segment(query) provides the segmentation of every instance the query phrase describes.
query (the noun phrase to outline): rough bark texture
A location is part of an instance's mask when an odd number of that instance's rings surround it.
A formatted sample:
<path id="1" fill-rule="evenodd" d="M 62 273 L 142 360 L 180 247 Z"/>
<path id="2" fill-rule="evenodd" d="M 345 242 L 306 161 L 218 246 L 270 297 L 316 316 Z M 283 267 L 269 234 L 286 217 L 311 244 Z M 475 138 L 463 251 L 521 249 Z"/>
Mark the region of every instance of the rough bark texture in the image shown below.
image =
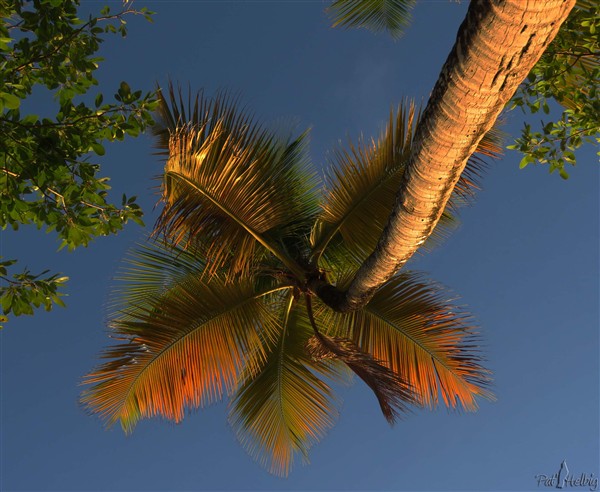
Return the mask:
<path id="1" fill-rule="evenodd" d="M 432 232 L 440 218 L 452 191 L 470 156 L 483 136 L 491 127 L 506 104 L 555 36 L 574 4 L 576 0 L 475 0 L 470 3 L 467 15 L 459 30 L 455 44 L 440 74 L 416 133 L 409 163 L 397 196 L 397 201 L 377 247 L 360 269 L 345 293 L 323 282 L 311 286 L 328 305 L 338 311 L 350 311 L 364 306 L 379 287 L 400 269 Z"/>

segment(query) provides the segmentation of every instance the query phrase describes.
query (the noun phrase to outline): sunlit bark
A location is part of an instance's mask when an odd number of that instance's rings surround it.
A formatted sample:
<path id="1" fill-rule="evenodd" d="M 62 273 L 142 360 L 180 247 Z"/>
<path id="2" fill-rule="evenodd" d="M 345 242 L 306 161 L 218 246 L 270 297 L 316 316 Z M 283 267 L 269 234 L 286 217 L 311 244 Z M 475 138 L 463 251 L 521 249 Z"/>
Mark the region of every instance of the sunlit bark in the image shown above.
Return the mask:
<path id="1" fill-rule="evenodd" d="M 365 305 L 379 287 L 401 268 L 430 235 L 440 218 L 452 191 L 464 168 L 468 159 L 485 133 L 489 130 L 506 104 L 555 36 L 574 4 L 576 0 L 475 0 L 470 3 L 467 15 L 459 30 L 456 42 L 440 74 L 416 133 L 409 163 L 397 196 L 397 201 L 384 231 L 375 250 L 358 271 L 347 291 L 343 292 L 317 279 L 311 286 L 325 302 L 338 311 L 350 311 Z"/>

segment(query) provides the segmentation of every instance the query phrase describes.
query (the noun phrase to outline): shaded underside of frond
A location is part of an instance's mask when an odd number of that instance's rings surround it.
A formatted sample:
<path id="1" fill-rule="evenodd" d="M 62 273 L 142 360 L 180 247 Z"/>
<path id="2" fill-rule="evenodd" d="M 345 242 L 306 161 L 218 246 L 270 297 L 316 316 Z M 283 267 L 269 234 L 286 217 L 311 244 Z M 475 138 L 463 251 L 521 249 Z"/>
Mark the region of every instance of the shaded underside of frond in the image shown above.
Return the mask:
<path id="1" fill-rule="evenodd" d="M 325 310 L 321 315 L 321 319 L 332 331 L 352 339 L 363 350 L 369 353 L 403 378 L 410 386 L 419 404 L 430 407 L 437 406 L 441 399 L 447 407 L 475 410 L 477 406 L 476 396 L 493 398 L 488 388 L 490 382 L 489 371 L 483 368 L 476 334 L 470 316 L 459 306 L 453 303 L 449 294 L 441 285 L 425 280 L 422 275 L 410 272 L 399 275 L 388 282 L 362 310 L 346 314 Z"/>
<path id="2" fill-rule="evenodd" d="M 390 214 L 397 199 L 397 194 L 411 148 L 415 128 L 420 116 L 413 103 L 407 100 L 391 113 L 385 129 L 377 140 L 366 141 L 362 140 L 356 145 L 350 144 L 349 150 L 337 149 L 326 177 L 326 191 L 322 211 L 312 231 L 311 240 L 315 256 L 318 260 L 325 251 L 325 256 L 342 256 L 359 266 L 372 253 L 387 223 Z M 484 157 L 496 157 L 501 151 L 501 133 L 494 128 L 481 141 L 476 152 L 471 157 L 455 188 L 440 222 L 424 247 L 432 246 L 445 238 L 456 224 L 455 211 L 470 200 L 479 186 L 479 178 L 485 167 Z"/>
<path id="3" fill-rule="evenodd" d="M 211 403 L 232 391 L 242 370 L 253 373 L 264 363 L 269 342 L 277 331 L 277 321 L 267 306 L 271 296 L 278 292 L 277 287 L 255 291 L 256 283 L 252 278 L 241 279 L 233 285 L 214 275 L 207 283 L 195 274 L 180 277 L 158 297 L 154 297 L 156 290 L 149 289 L 149 298 L 143 298 L 141 292 L 134 292 L 130 297 L 135 303 L 122 310 L 111 322 L 112 336 L 124 342 L 110 347 L 101 355 L 108 360 L 85 377 L 84 383 L 92 386 L 82 393 L 82 403 L 93 413 L 99 414 L 110 426 L 118 420 L 126 432 L 131 432 L 140 418 L 158 415 L 179 422 L 183 418 L 186 408 L 194 408 Z"/>
<path id="4" fill-rule="evenodd" d="M 312 333 L 304 308 L 291 295 L 287 295 L 280 319 L 280 330 L 276 341 L 259 373 L 255 375 L 246 374 L 232 401 L 229 420 L 238 438 L 248 453 L 272 473 L 284 476 L 291 470 L 295 455 L 300 454 L 304 461 L 308 461 L 308 449 L 322 438 L 338 417 L 338 403 L 326 379 L 339 379 L 342 373 L 337 370 L 334 362 L 313 360 L 304 348 Z"/>
<path id="5" fill-rule="evenodd" d="M 386 31 L 394 38 L 399 38 L 410 23 L 411 15 L 410 11 L 415 5 L 415 0 L 335 0 L 328 10 L 333 21 L 333 27 L 341 26 L 349 28 L 365 28 L 374 32 Z"/>
<path id="6" fill-rule="evenodd" d="M 394 424 L 397 419 L 407 412 L 409 404 L 415 404 L 416 400 L 410 386 L 398 373 L 393 371 L 370 354 L 361 349 L 355 342 L 347 338 L 332 337 L 317 333 L 307 341 L 306 347 L 310 355 L 316 360 L 331 359 L 341 361 L 371 389 L 375 395 L 385 418 L 390 424 Z"/>
<path id="7" fill-rule="evenodd" d="M 232 273 L 248 271 L 259 246 L 278 256 L 283 256 L 280 243 L 290 236 L 306 235 L 317 212 L 316 173 L 311 167 L 306 150 L 307 134 L 292 138 L 283 138 L 262 128 L 236 106 L 236 102 L 223 94 L 207 100 L 200 93 L 186 111 L 182 98 L 171 89 L 171 101 L 161 100 L 164 125 L 157 130 L 159 138 L 158 144 L 164 146 L 164 132 L 168 131 L 168 152 L 163 183 L 163 210 L 155 229 L 155 233 L 162 234 L 176 244 L 188 245 L 198 242 L 210 245 L 207 255 L 207 267 L 211 274 L 228 264 Z M 186 115 L 190 121 L 181 121 Z"/>

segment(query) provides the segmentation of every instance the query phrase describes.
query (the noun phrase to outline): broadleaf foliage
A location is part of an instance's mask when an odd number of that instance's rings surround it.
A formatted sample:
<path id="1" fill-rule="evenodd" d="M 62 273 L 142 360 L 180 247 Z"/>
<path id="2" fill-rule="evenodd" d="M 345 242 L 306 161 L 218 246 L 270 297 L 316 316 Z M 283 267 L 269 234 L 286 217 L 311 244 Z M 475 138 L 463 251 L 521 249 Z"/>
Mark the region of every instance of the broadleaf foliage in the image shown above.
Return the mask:
<path id="1" fill-rule="evenodd" d="M 529 122 L 524 123 L 521 134 L 508 148 L 519 151 L 525 155 L 520 162 L 521 169 L 532 163 L 547 165 L 550 173 L 557 172 L 564 180 L 569 178 L 568 167 L 576 165 L 576 150 L 586 143 L 600 143 L 600 100 L 598 86 L 600 78 L 600 4 L 593 0 L 578 0 L 557 35 L 511 100 L 510 109 L 518 107 L 525 113 L 542 114 L 540 124 L 537 128 Z"/>
<path id="2" fill-rule="evenodd" d="M 137 136 L 153 123 L 152 112 L 156 106 L 155 93 L 132 89 L 125 81 L 116 86 L 113 101 L 105 101 L 102 93 L 90 94 L 98 83 L 95 74 L 101 60 L 96 56 L 106 36 L 116 33 L 127 35 L 127 17 L 138 14 L 150 20 L 153 13 L 145 8 L 135 10 L 128 1 L 113 13 L 108 7 L 84 20 L 78 17 L 79 0 L 48 1 L 2 0 L 0 4 L 0 203 L 0 228 L 17 231 L 23 226 L 32 225 L 55 233 L 62 248 L 72 249 L 88 246 L 94 238 L 118 233 L 128 221 L 143 225 L 142 212 L 134 197 L 123 196 L 121 203 L 114 203 L 109 194 L 109 178 L 101 175 L 100 165 L 89 160 L 103 155 L 105 143 Z M 67 276 L 52 273 L 42 279 L 25 269 L 22 273 L 1 273 L 0 297 L 5 315 L 33 314 L 41 306 L 50 311 L 54 304 L 64 306 L 62 292 Z M 57 103 L 56 113 L 42 117 L 25 111 L 28 99 L 41 88 L 50 92 Z"/>

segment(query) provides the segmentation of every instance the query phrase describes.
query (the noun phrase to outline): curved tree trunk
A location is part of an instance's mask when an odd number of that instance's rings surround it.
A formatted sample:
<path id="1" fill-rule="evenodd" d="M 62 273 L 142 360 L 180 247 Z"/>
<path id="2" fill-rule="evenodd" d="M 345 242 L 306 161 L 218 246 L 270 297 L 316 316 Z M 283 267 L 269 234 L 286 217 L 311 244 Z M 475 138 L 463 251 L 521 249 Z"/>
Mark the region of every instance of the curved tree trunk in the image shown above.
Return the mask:
<path id="1" fill-rule="evenodd" d="M 467 162 L 480 140 L 491 127 L 506 104 L 555 36 L 574 4 L 576 0 L 476 0 L 471 2 L 467 15 L 458 32 L 457 39 L 434 88 L 416 133 L 409 163 L 398 193 L 396 204 L 375 250 L 360 268 L 347 291 L 342 292 L 324 282 L 317 281 L 311 287 L 332 308 L 339 311 L 350 311 L 364 306 L 380 286 L 396 273 L 425 241 L 437 224 L 453 189 Z"/>

